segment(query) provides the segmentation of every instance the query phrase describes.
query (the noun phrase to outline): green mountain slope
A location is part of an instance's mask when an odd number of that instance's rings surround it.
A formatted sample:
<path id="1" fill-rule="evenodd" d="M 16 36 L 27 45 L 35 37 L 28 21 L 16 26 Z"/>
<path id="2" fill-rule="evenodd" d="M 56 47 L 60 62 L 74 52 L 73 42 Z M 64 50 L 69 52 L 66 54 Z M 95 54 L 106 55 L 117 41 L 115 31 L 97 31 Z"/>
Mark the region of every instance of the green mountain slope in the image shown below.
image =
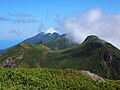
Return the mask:
<path id="1" fill-rule="evenodd" d="M 70 48 L 65 50 L 62 50 L 54 52 L 50 52 L 47 56 L 46 61 L 45 59 L 41 67 L 58 68 L 64 69 L 67 68 L 71 68 L 81 70 L 87 70 L 97 74 L 103 77 L 113 79 L 120 79 L 120 50 L 119 50 L 115 47 L 109 43 L 102 40 L 95 36 L 88 36 L 85 41 L 81 44 L 75 47 Z"/>
<path id="2" fill-rule="evenodd" d="M 40 67 L 40 64 L 45 57 L 45 56 L 49 50 L 50 49 L 45 46 L 41 44 L 38 44 L 34 46 L 32 46 L 26 43 L 22 43 L 17 45 L 15 45 L 17 46 L 9 50 L 4 54 L 0 57 L 0 66 L 3 67 L 13 67 L 11 68 L 16 67 L 20 67 L 24 68 L 23 67 L 27 68 L 30 67 L 30 68 L 35 67 Z"/>
<path id="3" fill-rule="evenodd" d="M 101 82 L 92 80 L 90 77 L 81 71 L 66 69 L 68 70 L 51 69 L 40 69 L 36 68 L 38 69 L 0 69 L 0 89 L 3 90 L 119 90 L 120 88 L 120 81 L 112 80 L 106 80 Z"/>
<path id="4" fill-rule="evenodd" d="M 73 42 L 68 39 L 66 34 L 64 34 L 54 39 L 50 42 L 47 44 L 50 49 L 53 50 L 58 50 L 67 48 L 71 47 L 75 45 L 77 45 L 77 44 Z"/>

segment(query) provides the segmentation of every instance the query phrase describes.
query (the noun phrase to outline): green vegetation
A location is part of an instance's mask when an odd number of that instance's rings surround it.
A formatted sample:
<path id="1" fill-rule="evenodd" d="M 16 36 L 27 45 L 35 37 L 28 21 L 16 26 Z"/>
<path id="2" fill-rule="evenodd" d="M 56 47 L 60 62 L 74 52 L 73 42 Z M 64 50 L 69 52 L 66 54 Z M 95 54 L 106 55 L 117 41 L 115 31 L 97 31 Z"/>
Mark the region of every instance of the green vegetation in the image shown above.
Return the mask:
<path id="1" fill-rule="evenodd" d="M 40 63 L 42 62 L 49 50 L 49 48 L 41 44 L 38 44 L 34 46 L 32 46 L 26 43 L 22 43 L 16 46 L 16 47 L 11 49 L 0 57 L 1 67 L 10 67 L 15 68 L 13 67 L 23 68 L 27 68 L 40 67 Z"/>
<path id="2" fill-rule="evenodd" d="M 62 35 L 54 39 L 50 42 L 48 43 L 48 47 L 52 50 L 59 50 L 71 47 L 76 45 L 78 45 L 74 43 L 69 40 L 65 34 Z"/>
<path id="3" fill-rule="evenodd" d="M 53 69 L 41 69 L 43 68 L 37 69 L 39 68 L 33 69 L 2 69 L 4 68 L 0 69 L 0 89 L 3 90 L 36 90 L 69 90 L 119 90 L 120 88 L 120 81 L 111 80 L 107 80 L 104 82 L 95 81 L 91 80 L 88 76 L 84 75 L 81 71 L 66 69 L 67 70 Z"/>

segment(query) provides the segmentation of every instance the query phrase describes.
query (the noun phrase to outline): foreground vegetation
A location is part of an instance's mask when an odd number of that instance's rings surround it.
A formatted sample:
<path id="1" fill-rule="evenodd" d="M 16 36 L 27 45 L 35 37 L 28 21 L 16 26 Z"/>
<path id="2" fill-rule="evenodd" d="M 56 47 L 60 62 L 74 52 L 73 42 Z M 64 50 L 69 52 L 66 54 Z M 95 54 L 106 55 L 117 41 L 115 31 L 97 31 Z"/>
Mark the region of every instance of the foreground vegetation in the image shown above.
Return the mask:
<path id="1" fill-rule="evenodd" d="M 81 72 L 81 71 L 66 69 L 67 70 L 51 69 L 44 69 L 40 68 L 32 69 L 7 69 L 1 68 L 0 71 L 0 90 L 33 90 L 66 90 L 85 90 L 120 90 L 120 81 L 112 80 L 106 80 L 105 82 L 101 82 L 92 80 L 86 75 Z"/>

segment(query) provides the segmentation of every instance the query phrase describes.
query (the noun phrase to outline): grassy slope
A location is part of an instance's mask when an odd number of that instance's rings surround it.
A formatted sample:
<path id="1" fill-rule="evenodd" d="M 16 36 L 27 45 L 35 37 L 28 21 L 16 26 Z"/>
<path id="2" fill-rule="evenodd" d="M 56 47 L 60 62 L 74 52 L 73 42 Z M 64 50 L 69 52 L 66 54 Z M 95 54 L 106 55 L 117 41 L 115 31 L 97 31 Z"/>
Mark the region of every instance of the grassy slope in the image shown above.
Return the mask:
<path id="1" fill-rule="evenodd" d="M 78 46 L 73 47 L 65 50 L 62 50 L 54 52 L 49 52 L 45 61 L 44 59 L 44 63 L 43 61 L 42 67 L 57 68 L 65 69 L 68 68 L 76 69 L 81 70 L 79 69 L 88 70 L 101 76 L 104 77 L 112 79 L 120 79 L 119 74 L 120 76 L 120 51 L 116 48 L 110 44 L 108 43 L 103 44 L 99 43 L 101 41 L 99 41 L 97 37 L 93 37 L 95 38 L 91 38 L 91 39 L 84 42 Z M 112 56 L 112 60 L 110 61 L 106 61 L 103 59 L 105 58 L 100 55 L 104 53 L 108 55 Z M 103 66 L 102 68 L 101 64 L 104 62 L 106 62 L 106 66 Z M 93 41 L 97 42 L 95 41 L 98 40 L 99 42 L 95 43 Z M 107 74 L 106 72 L 106 68 L 107 66 Z"/>
<path id="2" fill-rule="evenodd" d="M 74 70 L 69 70 L 71 69 L 66 70 L 54 69 L 42 69 L 35 68 L 37 69 L 0 69 L 0 89 L 5 90 L 22 90 L 20 89 L 29 90 L 39 90 L 37 89 L 44 90 L 42 89 L 47 90 L 74 90 L 72 89 L 77 90 L 119 90 L 120 88 L 120 81 L 108 80 L 105 81 L 107 82 L 100 82 L 91 80 L 91 79 L 80 71 Z"/>
<path id="3" fill-rule="evenodd" d="M 49 50 L 48 48 L 40 44 L 36 45 L 37 46 L 32 46 L 26 43 L 23 43 L 16 46 L 16 47 L 11 49 L 7 52 L 1 57 L 0 56 L 0 61 L 2 65 L 2 61 L 7 60 L 5 59 L 11 58 L 13 59 L 11 63 L 4 67 L 13 67 L 14 64 L 15 67 L 19 67 L 21 68 L 25 67 L 26 68 L 31 67 L 29 68 L 36 67 L 40 67 L 40 64 Z M 23 58 L 21 60 L 17 59 L 17 57 L 21 56 L 19 55 L 23 55 Z"/>

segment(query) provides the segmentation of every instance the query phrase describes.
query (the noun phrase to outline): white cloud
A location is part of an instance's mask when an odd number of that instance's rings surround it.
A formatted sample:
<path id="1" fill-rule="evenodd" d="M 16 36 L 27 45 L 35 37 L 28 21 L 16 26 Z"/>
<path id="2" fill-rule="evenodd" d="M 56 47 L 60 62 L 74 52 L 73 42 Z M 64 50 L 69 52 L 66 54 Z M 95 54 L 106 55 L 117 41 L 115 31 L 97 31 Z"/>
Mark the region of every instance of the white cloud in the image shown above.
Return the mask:
<path id="1" fill-rule="evenodd" d="M 101 16 L 102 14 L 101 10 L 97 9 L 93 9 L 89 11 L 85 14 L 85 17 L 89 22 L 94 22 L 98 20 Z M 86 17 L 87 17 L 88 18 L 86 18 Z"/>
<path id="2" fill-rule="evenodd" d="M 69 16 L 65 18 L 59 22 L 62 28 L 62 32 L 65 33 L 69 33 L 73 39 L 75 41 L 79 43 L 80 43 L 89 35 L 96 35 L 105 40 L 120 48 L 120 38 L 119 40 L 120 34 L 120 14 L 108 15 L 103 15 L 101 10 L 99 9 L 93 9 L 91 10 L 90 10 L 86 12 L 81 14 L 77 14 L 72 16 Z"/>
<path id="3" fill-rule="evenodd" d="M 45 32 L 46 33 L 52 33 L 57 32 L 53 27 L 49 27 Z"/>

